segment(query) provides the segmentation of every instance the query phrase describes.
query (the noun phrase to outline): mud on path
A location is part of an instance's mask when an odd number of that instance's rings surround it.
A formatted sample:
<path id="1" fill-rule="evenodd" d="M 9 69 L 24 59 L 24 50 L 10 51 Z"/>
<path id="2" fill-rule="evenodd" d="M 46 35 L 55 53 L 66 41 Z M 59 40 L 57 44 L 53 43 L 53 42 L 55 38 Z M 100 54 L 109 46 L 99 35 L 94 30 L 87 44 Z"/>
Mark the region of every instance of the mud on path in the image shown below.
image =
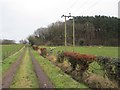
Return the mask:
<path id="1" fill-rule="evenodd" d="M 37 61 L 34 57 L 31 51 L 29 49 L 30 53 L 30 54 L 32 61 L 35 73 L 36 73 L 39 83 L 40 88 L 54 88 L 53 83 L 52 85 L 52 81 L 51 83 L 50 81 L 47 75 L 46 75 Z"/>
<path id="2" fill-rule="evenodd" d="M 4 75 L 2 79 L 2 88 L 9 88 L 12 82 L 14 76 L 16 72 L 19 67 L 23 57 L 24 57 L 26 50 L 26 48 L 21 54 L 19 57 L 12 65 L 7 71 Z"/>

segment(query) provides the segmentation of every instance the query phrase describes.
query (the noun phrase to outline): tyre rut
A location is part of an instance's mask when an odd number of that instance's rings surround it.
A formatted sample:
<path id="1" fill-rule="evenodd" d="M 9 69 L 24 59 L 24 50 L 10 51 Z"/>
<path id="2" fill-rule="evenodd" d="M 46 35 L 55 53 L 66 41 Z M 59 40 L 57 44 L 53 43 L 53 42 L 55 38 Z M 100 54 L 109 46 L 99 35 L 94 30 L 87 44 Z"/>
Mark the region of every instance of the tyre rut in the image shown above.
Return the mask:
<path id="1" fill-rule="evenodd" d="M 52 85 L 52 81 L 51 83 L 48 77 L 44 72 L 38 62 L 34 57 L 31 51 L 29 49 L 30 53 L 30 54 L 32 61 L 35 73 L 36 73 L 39 83 L 40 88 L 54 88 L 53 83 Z"/>

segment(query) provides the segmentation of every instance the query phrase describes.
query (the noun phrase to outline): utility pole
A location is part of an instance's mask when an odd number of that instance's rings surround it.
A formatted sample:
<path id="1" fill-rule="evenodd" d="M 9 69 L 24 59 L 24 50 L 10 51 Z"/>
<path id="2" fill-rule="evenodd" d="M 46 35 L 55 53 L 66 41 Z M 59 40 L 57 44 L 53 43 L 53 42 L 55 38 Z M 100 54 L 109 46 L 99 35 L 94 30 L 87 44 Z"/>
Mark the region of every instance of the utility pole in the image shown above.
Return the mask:
<path id="1" fill-rule="evenodd" d="M 64 31 L 65 39 L 65 46 L 67 46 L 67 30 L 66 21 L 66 17 L 70 18 L 69 17 L 71 16 L 62 15 L 61 18 L 64 17 L 65 17 L 65 33 Z"/>
<path id="2" fill-rule="evenodd" d="M 73 17 L 73 46 L 75 46 L 75 17 L 70 15 L 72 14 L 70 12 L 69 14 L 70 16 L 68 17 Z"/>
<path id="3" fill-rule="evenodd" d="M 74 15 L 73 18 L 73 46 L 75 46 L 75 24 Z"/>
<path id="4" fill-rule="evenodd" d="M 66 26 L 66 17 L 67 17 L 70 18 L 68 17 L 73 17 L 73 42 L 73 46 L 75 46 L 75 22 L 74 18 L 75 20 L 74 16 L 71 16 L 71 13 L 69 13 L 69 16 L 64 15 L 60 16 L 62 17 L 60 18 L 65 17 L 65 46 L 67 46 L 67 39 Z"/>
<path id="5" fill-rule="evenodd" d="M 66 15 L 65 18 L 65 33 L 64 31 L 65 35 L 65 46 L 67 46 L 67 31 L 66 27 L 67 29 L 66 22 Z"/>

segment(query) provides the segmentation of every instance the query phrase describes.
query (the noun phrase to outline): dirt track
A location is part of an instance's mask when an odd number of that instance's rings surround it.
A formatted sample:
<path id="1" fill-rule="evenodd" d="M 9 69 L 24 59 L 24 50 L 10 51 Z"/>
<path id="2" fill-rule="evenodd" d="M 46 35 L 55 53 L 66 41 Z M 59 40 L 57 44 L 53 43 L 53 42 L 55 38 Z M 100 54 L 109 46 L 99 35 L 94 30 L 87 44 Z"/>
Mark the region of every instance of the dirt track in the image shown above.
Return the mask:
<path id="1" fill-rule="evenodd" d="M 12 82 L 14 76 L 16 72 L 19 67 L 23 57 L 24 57 L 25 53 L 26 50 L 23 51 L 23 52 L 19 57 L 12 65 L 7 71 L 4 75 L 2 79 L 2 88 L 9 88 Z"/>
<path id="2" fill-rule="evenodd" d="M 39 81 L 39 84 L 40 88 L 54 88 L 53 84 L 52 84 L 47 76 L 43 71 L 40 65 L 39 65 L 37 61 L 34 57 L 32 53 L 30 51 L 30 54 L 32 61 L 34 69 L 35 72 Z"/>
<path id="3" fill-rule="evenodd" d="M 2 89 L 9 88 L 10 88 L 10 86 L 12 83 L 14 77 L 16 73 L 16 72 L 18 69 L 20 65 L 22 60 L 25 55 L 26 50 L 25 49 L 16 61 L 15 61 L 12 65 L 7 71 L 4 75 L 2 79 Z M 30 51 L 29 49 L 31 60 L 32 58 L 33 69 L 34 67 L 34 72 L 35 72 L 39 83 L 39 87 L 42 88 L 54 88 L 53 84 L 51 83 L 48 77 L 44 72 L 41 67 L 38 63 L 36 59 L 35 59 L 33 55 Z"/>

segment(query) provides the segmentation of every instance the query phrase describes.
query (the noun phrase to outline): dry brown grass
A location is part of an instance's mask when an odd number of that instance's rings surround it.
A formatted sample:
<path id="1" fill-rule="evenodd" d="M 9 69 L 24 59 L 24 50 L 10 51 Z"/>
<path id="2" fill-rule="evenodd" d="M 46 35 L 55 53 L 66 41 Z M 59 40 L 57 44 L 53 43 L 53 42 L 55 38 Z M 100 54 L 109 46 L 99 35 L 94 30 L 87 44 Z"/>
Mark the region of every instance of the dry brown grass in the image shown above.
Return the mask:
<path id="1" fill-rule="evenodd" d="M 54 63 L 57 62 L 57 57 L 53 55 L 49 55 L 47 58 Z"/>
<path id="2" fill-rule="evenodd" d="M 70 65 L 67 61 L 63 61 L 62 66 L 63 68 L 67 68 L 71 66 Z"/>
<path id="3" fill-rule="evenodd" d="M 39 55 L 41 54 L 41 50 L 39 48 L 37 51 Z"/>
<path id="4" fill-rule="evenodd" d="M 95 88 L 117 88 L 117 86 L 111 81 L 107 78 L 105 78 L 102 76 L 101 76 L 94 74 L 89 74 L 89 76 L 88 76 L 84 74 L 84 76 L 83 81 L 89 85 L 90 87 Z"/>

